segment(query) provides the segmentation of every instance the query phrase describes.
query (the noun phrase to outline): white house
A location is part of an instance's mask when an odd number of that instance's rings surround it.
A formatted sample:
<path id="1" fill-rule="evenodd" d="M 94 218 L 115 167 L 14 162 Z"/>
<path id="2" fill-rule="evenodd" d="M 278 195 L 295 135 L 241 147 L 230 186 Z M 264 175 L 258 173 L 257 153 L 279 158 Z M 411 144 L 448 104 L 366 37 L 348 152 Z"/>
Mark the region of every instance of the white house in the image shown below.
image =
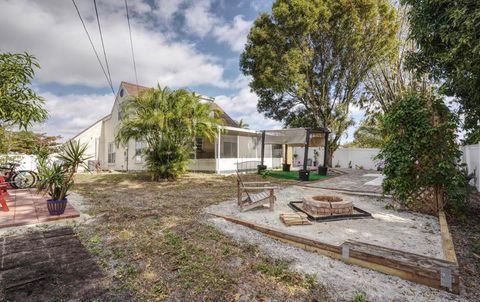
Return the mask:
<path id="1" fill-rule="evenodd" d="M 220 116 L 225 124 L 218 129 L 219 134 L 214 143 L 202 138 L 197 138 L 196 153 L 189 166 L 189 170 L 220 173 L 227 173 L 235 171 L 239 163 L 242 163 L 242 169 L 248 169 L 255 170 L 260 161 L 261 151 L 261 133 L 253 130 L 239 128 L 237 123 L 215 103 L 214 98 L 202 97 L 202 101 L 209 102 L 221 112 Z M 145 142 L 130 140 L 127 145 L 115 146 L 115 133 L 121 121 L 119 106 L 127 97 L 135 96 L 139 93 L 150 88 L 122 82 L 119 88 L 110 114 L 104 117 L 72 138 L 88 145 L 88 153 L 91 157 L 89 164 L 89 170 L 95 170 L 95 166 L 98 162 L 102 170 L 134 171 L 144 169 L 144 160 L 141 154 L 140 150 L 145 147 Z M 281 167 L 282 161 L 282 144 L 266 144 L 265 149 L 265 155 L 264 164 L 269 168 Z"/>

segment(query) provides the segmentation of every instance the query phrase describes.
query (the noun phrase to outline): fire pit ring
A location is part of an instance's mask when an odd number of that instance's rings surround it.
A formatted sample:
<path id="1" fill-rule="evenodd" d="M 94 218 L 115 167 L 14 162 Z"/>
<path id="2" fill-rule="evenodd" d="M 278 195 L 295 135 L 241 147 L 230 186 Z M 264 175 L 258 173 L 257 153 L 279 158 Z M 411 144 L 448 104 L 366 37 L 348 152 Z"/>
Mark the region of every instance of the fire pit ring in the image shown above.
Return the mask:
<path id="1" fill-rule="evenodd" d="M 309 214 L 316 216 L 346 215 L 350 215 L 353 214 L 353 202 L 348 197 L 335 195 L 309 195 L 303 197 L 303 209 Z"/>

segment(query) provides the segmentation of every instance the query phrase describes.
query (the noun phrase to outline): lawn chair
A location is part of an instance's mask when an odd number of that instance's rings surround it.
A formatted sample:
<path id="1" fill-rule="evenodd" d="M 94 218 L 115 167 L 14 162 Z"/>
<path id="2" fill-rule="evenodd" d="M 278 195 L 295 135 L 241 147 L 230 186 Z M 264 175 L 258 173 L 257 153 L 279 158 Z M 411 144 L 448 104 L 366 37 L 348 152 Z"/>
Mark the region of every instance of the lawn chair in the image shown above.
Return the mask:
<path id="1" fill-rule="evenodd" d="M 4 177 L 0 176 L 0 204 L 2 208 L 3 211 L 8 212 L 9 210 L 8 206 L 6 202 L 6 198 L 9 194 L 8 195 L 7 189 L 9 186 L 10 185 L 6 182 Z"/>
<path id="2" fill-rule="evenodd" d="M 238 204 L 242 212 L 251 209 L 262 206 L 268 203 L 270 211 L 274 211 L 274 203 L 276 199 L 274 193 L 274 189 L 277 189 L 277 187 L 271 186 L 271 182 L 243 182 L 243 181 L 239 173 L 237 171 L 237 184 Z M 243 196 L 243 193 L 246 193 L 246 197 Z"/>

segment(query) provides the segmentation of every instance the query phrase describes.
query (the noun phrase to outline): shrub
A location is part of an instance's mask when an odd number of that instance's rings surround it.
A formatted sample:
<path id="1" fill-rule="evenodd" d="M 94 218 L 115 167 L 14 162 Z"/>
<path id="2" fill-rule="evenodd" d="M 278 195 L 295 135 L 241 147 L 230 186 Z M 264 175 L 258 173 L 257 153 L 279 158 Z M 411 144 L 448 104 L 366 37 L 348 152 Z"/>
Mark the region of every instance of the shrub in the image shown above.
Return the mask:
<path id="1" fill-rule="evenodd" d="M 457 212 L 463 207 L 468 194 L 468 180 L 465 173 L 459 164 L 461 152 L 456 142 L 457 117 L 449 111 L 442 98 L 416 94 L 407 94 L 399 100 L 383 118 L 382 126 L 386 139 L 378 158 L 385 161 L 384 173 L 386 177 L 383 183 L 384 191 L 393 195 L 395 199 L 408 208 L 415 208 L 420 205 L 414 205 L 415 201 L 412 197 L 413 194 L 427 188 L 434 188 L 439 194 L 444 196 L 444 204 L 450 209 Z"/>

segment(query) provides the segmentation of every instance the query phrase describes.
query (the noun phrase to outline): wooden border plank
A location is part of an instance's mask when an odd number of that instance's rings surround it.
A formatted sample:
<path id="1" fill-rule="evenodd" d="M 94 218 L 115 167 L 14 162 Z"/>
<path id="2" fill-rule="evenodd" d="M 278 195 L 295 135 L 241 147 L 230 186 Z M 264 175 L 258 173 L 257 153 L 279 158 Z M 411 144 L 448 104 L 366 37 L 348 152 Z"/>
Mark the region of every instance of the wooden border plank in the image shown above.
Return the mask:
<path id="1" fill-rule="evenodd" d="M 348 241 L 339 246 L 329 244 L 300 236 L 277 229 L 253 223 L 248 221 L 233 217 L 219 214 L 211 214 L 234 223 L 248 227 L 283 242 L 336 259 L 342 260 L 347 263 L 352 264 L 402 278 L 403 279 L 422 284 L 435 288 L 449 291 L 459 294 L 459 279 L 458 266 L 454 263 L 440 259 L 405 252 L 374 245 L 353 241 Z M 450 270 L 452 277 L 452 286 L 448 288 L 441 286 L 441 273 L 442 269 L 446 269 Z M 341 255 L 344 248 L 348 248 L 349 252 L 347 257 Z"/>
<path id="2" fill-rule="evenodd" d="M 458 265 L 458 261 L 456 255 L 454 246 L 453 241 L 451 235 L 449 231 L 448 225 L 444 211 L 440 211 L 439 214 L 439 221 L 442 241 L 442 245 L 444 257 L 447 261 L 454 263 Z"/>

